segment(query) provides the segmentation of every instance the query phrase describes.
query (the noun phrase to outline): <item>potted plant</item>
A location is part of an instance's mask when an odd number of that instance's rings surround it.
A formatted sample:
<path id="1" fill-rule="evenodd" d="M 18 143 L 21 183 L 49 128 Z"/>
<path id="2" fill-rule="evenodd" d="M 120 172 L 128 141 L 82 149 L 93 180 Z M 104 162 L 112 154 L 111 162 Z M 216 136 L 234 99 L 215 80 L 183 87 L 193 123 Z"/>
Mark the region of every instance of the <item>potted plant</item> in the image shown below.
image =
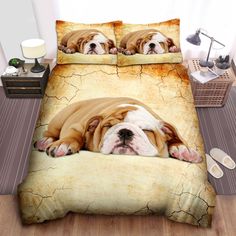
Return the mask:
<path id="1" fill-rule="evenodd" d="M 216 68 L 215 72 L 219 75 L 220 75 L 224 74 L 225 70 L 226 70 L 230 67 L 230 63 L 229 56 L 230 55 L 225 56 L 225 58 L 221 57 L 223 56 L 218 56 L 220 57 L 216 59 L 215 64 Z"/>

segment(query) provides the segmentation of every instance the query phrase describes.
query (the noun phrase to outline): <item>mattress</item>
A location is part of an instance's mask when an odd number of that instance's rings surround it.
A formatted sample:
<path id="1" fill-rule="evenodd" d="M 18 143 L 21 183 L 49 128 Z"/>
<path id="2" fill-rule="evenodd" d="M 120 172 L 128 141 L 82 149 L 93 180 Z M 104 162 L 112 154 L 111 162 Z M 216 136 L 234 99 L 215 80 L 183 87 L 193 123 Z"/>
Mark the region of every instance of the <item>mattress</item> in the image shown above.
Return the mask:
<path id="1" fill-rule="evenodd" d="M 203 142 L 199 129 L 198 119 L 194 105 L 187 72 L 185 67 L 180 64 L 156 64 L 154 65 L 142 65 L 122 67 L 103 65 L 57 65 L 52 71 L 42 103 L 32 143 L 32 150 L 28 174 L 24 180 L 18 187 L 19 206 L 23 223 L 27 224 L 38 223 L 63 217 L 69 212 L 75 212 L 87 214 L 126 215 L 141 215 L 152 214 L 163 215 L 171 220 L 206 227 L 210 227 L 215 203 L 215 194 L 214 190 L 207 180 L 207 173 Z M 54 116 L 65 107 L 76 102 L 91 99 L 103 98 L 104 97 L 127 97 L 139 100 L 148 106 L 164 120 L 174 125 L 183 138 L 187 142 L 188 146 L 197 150 L 203 158 L 202 163 L 193 163 L 182 161 L 172 158 L 151 157 L 136 155 L 105 155 L 101 153 L 84 150 L 72 155 L 56 158 L 49 157 L 45 152 L 39 152 L 33 148 L 33 143 L 40 138 Z"/>

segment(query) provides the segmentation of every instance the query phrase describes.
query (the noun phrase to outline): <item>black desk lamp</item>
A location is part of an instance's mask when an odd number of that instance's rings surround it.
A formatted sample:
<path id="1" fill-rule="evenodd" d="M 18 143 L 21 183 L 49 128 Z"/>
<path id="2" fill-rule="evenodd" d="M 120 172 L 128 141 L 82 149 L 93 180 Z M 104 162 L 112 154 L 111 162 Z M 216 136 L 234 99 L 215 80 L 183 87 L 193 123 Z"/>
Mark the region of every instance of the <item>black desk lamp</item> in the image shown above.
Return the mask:
<path id="1" fill-rule="evenodd" d="M 203 67 L 207 67 L 212 68 L 214 65 L 215 64 L 211 61 L 209 61 L 210 52 L 212 47 L 213 42 L 215 42 L 223 46 L 224 48 L 225 46 L 225 45 L 216 40 L 212 37 L 200 31 L 202 30 L 198 29 L 195 34 L 189 35 L 186 40 L 190 43 L 194 45 L 200 46 L 199 45 L 201 44 L 201 40 L 199 34 L 201 34 L 207 37 L 211 40 L 210 46 L 208 52 L 208 54 L 206 60 L 200 60 L 199 65 Z"/>

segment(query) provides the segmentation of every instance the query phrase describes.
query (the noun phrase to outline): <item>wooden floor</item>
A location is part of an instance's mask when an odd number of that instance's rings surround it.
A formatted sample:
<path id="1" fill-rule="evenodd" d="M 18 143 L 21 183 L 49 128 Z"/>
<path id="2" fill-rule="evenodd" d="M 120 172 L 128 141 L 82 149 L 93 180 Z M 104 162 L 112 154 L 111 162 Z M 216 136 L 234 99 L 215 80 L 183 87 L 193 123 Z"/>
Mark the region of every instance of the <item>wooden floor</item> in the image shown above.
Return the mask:
<path id="1" fill-rule="evenodd" d="M 156 235 L 173 236 L 224 236 L 236 236 L 236 196 L 217 196 L 217 205 L 213 220 L 212 228 L 201 228 L 185 224 L 176 223 L 168 220 L 163 217 L 153 216 L 102 216 L 82 215 L 70 213 L 65 217 L 61 219 L 39 224 L 23 226 L 21 223 L 18 210 L 16 197 L 12 195 L 2 195 L 0 198 L 0 235 L 3 236 L 44 236 L 48 235 L 52 236 L 73 235 L 80 236 L 85 236 L 89 235 L 94 236 L 98 235 L 105 236 L 133 236 L 152 236 Z"/>

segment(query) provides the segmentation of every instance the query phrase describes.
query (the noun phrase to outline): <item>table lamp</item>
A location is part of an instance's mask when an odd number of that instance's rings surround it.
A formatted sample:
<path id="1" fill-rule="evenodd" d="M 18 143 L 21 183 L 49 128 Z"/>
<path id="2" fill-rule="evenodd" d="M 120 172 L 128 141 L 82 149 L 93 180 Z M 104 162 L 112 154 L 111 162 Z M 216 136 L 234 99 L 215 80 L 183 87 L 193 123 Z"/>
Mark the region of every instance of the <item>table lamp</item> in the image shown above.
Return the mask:
<path id="1" fill-rule="evenodd" d="M 31 72 L 35 73 L 39 73 L 45 70 L 45 67 L 42 65 L 40 65 L 37 59 L 42 57 L 46 54 L 45 41 L 41 39 L 30 39 L 23 41 L 21 44 L 22 52 L 24 57 L 30 59 L 35 59 L 35 63 L 33 67 L 31 68 Z"/>
<path id="2" fill-rule="evenodd" d="M 224 47 L 226 46 L 212 37 L 206 34 L 199 29 L 198 29 L 195 34 L 190 35 L 185 39 L 191 44 L 199 46 L 201 43 L 201 39 L 199 35 L 201 34 L 209 38 L 211 41 L 207 56 L 206 60 L 200 60 L 199 65 L 203 67 L 207 67 L 212 68 L 214 65 L 215 64 L 211 61 L 209 61 L 209 58 L 213 42 L 216 42 Z"/>

